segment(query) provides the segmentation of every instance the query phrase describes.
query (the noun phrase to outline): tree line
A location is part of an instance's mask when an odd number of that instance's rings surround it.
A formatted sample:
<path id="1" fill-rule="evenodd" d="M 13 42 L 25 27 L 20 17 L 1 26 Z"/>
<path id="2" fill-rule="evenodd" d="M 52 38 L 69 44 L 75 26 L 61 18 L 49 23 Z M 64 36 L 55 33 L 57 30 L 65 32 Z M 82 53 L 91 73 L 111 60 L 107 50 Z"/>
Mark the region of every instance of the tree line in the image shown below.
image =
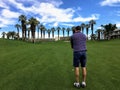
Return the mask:
<path id="1" fill-rule="evenodd" d="M 38 38 L 43 38 L 44 40 L 46 32 L 48 33 L 48 37 L 49 39 L 52 32 L 52 38 L 54 38 L 55 32 L 56 31 L 57 31 L 58 39 L 60 38 L 60 29 L 62 32 L 64 38 L 65 36 L 65 31 L 67 32 L 67 36 L 68 38 L 71 30 L 73 32 L 75 28 L 75 26 L 66 28 L 64 27 L 59 27 L 59 26 L 55 28 L 55 27 L 50 28 L 52 29 L 47 29 L 44 25 L 40 23 L 41 22 L 36 19 L 37 18 L 31 17 L 30 19 L 26 19 L 28 18 L 24 15 L 20 15 L 18 18 L 18 20 L 22 23 L 20 24 L 15 24 L 15 28 L 17 29 L 17 33 L 13 31 L 8 32 L 7 35 L 4 31 L 2 34 L 3 38 L 4 38 L 6 34 L 8 39 L 11 37 L 11 38 L 15 38 L 19 40 L 20 38 L 20 29 L 22 32 L 22 40 L 24 41 L 26 40 L 31 39 L 34 44 L 36 37 L 35 39 L 36 35 L 35 37 L 36 34 L 35 34 L 37 30 L 38 37 L 36 38 L 40 39 Z M 96 30 L 96 34 L 94 34 L 94 26 L 96 23 L 96 21 L 94 20 L 90 20 L 88 24 L 82 23 L 80 24 L 81 28 L 81 31 L 83 34 L 85 29 L 86 31 L 87 40 L 88 38 L 89 31 L 91 32 L 91 37 L 90 35 L 91 39 L 91 40 L 95 40 L 97 38 L 99 41 L 100 39 L 100 35 L 101 33 L 105 35 L 103 36 L 107 36 L 110 32 L 111 31 L 112 31 L 117 28 L 116 25 L 117 24 L 111 24 L 111 23 L 104 25 L 102 25 L 100 26 L 104 28 L 102 29 L 98 29 Z M 30 34 L 31 34 L 31 38 L 30 38 Z M 90 30 L 91 29 L 91 31 Z"/>
<path id="2" fill-rule="evenodd" d="M 103 28 L 99 29 L 96 30 L 97 40 L 100 40 L 101 38 L 101 34 L 103 37 L 103 38 L 108 40 L 109 38 L 110 40 L 110 34 L 113 33 L 114 30 L 118 28 L 116 25 L 117 24 L 108 23 L 110 24 L 102 25 L 100 26 Z"/>

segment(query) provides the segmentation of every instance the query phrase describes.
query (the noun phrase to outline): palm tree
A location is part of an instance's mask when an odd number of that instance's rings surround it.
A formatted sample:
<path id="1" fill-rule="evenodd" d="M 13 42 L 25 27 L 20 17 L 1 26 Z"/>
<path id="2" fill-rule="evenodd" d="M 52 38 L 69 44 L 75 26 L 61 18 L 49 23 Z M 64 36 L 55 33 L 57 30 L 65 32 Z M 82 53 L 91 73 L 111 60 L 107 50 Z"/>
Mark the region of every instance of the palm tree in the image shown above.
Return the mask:
<path id="1" fill-rule="evenodd" d="M 52 38 L 54 38 L 54 36 L 55 28 L 53 27 L 51 28 L 52 34 Z"/>
<path id="2" fill-rule="evenodd" d="M 85 24 L 83 23 L 79 26 L 81 26 L 82 32 L 83 34 L 84 32 Z"/>
<path id="3" fill-rule="evenodd" d="M 26 24 L 26 19 L 27 19 L 25 15 L 20 15 L 19 17 L 19 21 L 21 21 L 22 33 L 22 39 L 25 40 L 26 38 L 26 29 L 27 31 Z"/>
<path id="4" fill-rule="evenodd" d="M 16 35 L 16 32 L 14 31 L 12 31 L 11 34 L 12 39 L 15 39 Z"/>
<path id="5" fill-rule="evenodd" d="M 69 33 L 71 29 L 69 27 L 66 29 L 67 35 L 69 38 Z"/>
<path id="6" fill-rule="evenodd" d="M 28 39 L 30 39 L 30 31 L 31 31 L 30 27 L 27 27 L 28 35 Z"/>
<path id="7" fill-rule="evenodd" d="M 102 39 L 105 39 L 105 30 L 102 29 L 101 34 Z"/>
<path id="8" fill-rule="evenodd" d="M 40 27 L 40 23 L 39 21 L 37 26 L 38 32 L 38 40 L 39 38 L 39 31 Z"/>
<path id="9" fill-rule="evenodd" d="M 59 35 L 61 28 L 59 27 L 57 27 L 58 37 L 58 41 L 59 39 Z"/>
<path id="10" fill-rule="evenodd" d="M 74 26 L 71 28 L 74 35 L 75 32 L 75 26 Z"/>
<path id="11" fill-rule="evenodd" d="M 6 33 L 5 32 L 2 32 L 2 37 L 4 40 Z"/>
<path id="12" fill-rule="evenodd" d="M 117 24 L 113 24 L 109 23 L 110 24 L 102 25 L 100 26 L 103 27 L 105 31 L 104 30 L 105 34 L 105 37 L 108 39 L 110 39 L 110 35 L 113 31 L 114 30 L 117 28 L 116 25 Z"/>
<path id="13" fill-rule="evenodd" d="M 96 40 L 97 37 L 96 34 L 94 34 L 89 37 L 94 38 L 91 40 Z"/>
<path id="14" fill-rule="evenodd" d="M 86 31 L 87 39 L 88 41 L 88 34 L 90 26 L 91 25 L 87 24 L 85 25 Z"/>
<path id="15" fill-rule="evenodd" d="M 32 37 L 32 42 L 35 43 L 35 33 L 36 27 L 39 23 L 39 22 L 36 18 L 32 17 L 30 18 L 28 24 L 29 22 L 30 26 Z"/>
<path id="16" fill-rule="evenodd" d="M 96 34 L 97 32 L 97 40 L 100 40 L 101 37 L 99 36 L 102 34 L 100 34 L 102 30 L 101 29 L 97 29 Z"/>
<path id="17" fill-rule="evenodd" d="M 64 36 L 65 33 L 65 29 L 66 28 L 62 27 L 63 35 L 64 38 L 65 34 Z"/>
<path id="18" fill-rule="evenodd" d="M 45 40 L 45 31 L 47 30 L 44 26 L 43 31 L 43 37 Z"/>
<path id="19" fill-rule="evenodd" d="M 7 35 L 7 39 L 10 39 L 10 37 L 13 39 L 15 39 L 16 35 L 16 32 L 12 31 L 10 31 L 5 35 Z"/>
<path id="20" fill-rule="evenodd" d="M 50 34 L 51 30 L 49 28 L 47 31 L 48 34 L 48 38 L 50 38 Z"/>
<path id="21" fill-rule="evenodd" d="M 90 20 L 89 25 L 90 23 L 91 31 L 92 31 L 91 38 L 93 41 L 92 34 L 93 36 L 94 24 L 96 24 L 95 20 Z"/>
<path id="22" fill-rule="evenodd" d="M 106 29 L 107 29 L 106 26 L 107 25 L 101 25 L 103 31 L 104 37 L 104 39 L 107 39 L 108 33 Z"/>
<path id="23" fill-rule="evenodd" d="M 11 36 L 11 32 L 9 32 L 5 35 L 7 35 L 7 39 L 10 39 Z"/>
<path id="24" fill-rule="evenodd" d="M 39 28 L 40 28 L 41 37 L 42 39 L 43 30 L 46 28 L 41 24 Z"/>
<path id="25" fill-rule="evenodd" d="M 44 25 L 40 25 L 41 34 L 41 38 L 42 38 L 42 34 L 43 34 L 43 38 L 45 38 L 45 33 L 46 29 Z"/>
<path id="26" fill-rule="evenodd" d="M 19 29 L 22 27 L 18 24 L 16 24 L 15 26 L 17 29 L 17 31 L 18 41 L 20 36 L 19 33 Z"/>

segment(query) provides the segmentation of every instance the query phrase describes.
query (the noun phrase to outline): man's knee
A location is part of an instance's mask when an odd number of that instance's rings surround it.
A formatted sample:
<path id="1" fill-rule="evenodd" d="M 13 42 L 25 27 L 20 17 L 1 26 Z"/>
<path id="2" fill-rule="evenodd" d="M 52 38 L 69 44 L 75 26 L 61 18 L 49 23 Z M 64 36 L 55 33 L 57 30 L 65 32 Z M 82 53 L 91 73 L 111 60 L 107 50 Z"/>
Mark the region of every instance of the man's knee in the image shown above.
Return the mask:
<path id="1" fill-rule="evenodd" d="M 86 75 L 86 67 L 82 67 L 82 71 L 83 75 Z"/>
<path id="2" fill-rule="evenodd" d="M 75 75 L 78 76 L 79 76 L 79 67 L 75 67 Z"/>

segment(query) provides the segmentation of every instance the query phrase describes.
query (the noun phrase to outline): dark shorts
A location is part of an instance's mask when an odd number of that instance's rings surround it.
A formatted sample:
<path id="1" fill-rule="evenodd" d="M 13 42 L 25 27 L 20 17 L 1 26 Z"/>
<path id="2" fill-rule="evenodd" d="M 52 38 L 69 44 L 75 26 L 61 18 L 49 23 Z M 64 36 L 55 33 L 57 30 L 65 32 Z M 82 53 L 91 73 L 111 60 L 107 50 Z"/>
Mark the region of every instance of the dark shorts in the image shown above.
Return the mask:
<path id="1" fill-rule="evenodd" d="M 73 55 L 73 66 L 75 67 L 79 67 L 79 64 L 81 64 L 81 67 L 86 67 L 86 62 L 87 60 L 86 55 L 86 51 L 76 51 L 78 52 L 74 52 Z"/>

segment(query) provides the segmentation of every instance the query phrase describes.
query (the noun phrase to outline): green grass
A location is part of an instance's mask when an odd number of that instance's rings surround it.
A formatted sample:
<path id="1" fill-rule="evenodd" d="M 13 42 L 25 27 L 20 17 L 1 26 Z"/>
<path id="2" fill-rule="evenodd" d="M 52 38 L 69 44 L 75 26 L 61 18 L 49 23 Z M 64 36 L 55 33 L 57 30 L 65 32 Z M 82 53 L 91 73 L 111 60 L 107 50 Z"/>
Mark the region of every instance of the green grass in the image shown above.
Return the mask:
<path id="1" fill-rule="evenodd" d="M 73 69 L 72 64 L 72 50 L 69 42 L 43 42 L 35 44 L 28 43 L 19 41 L 7 40 L 0 39 L 0 90 L 75 90 L 77 89 L 73 87 L 74 77 L 74 72 L 71 70 Z M 87 56 L 88 56 L 87 67 L 88 72 L 87 73 L 87 87 L 84 89 L 81 88 L 81 90 L 120 90 L 120 66 L 119 68 L 120 62 L 120 40 L 113 40 L 109 41 L 101 41 L 99 42 L 95 41 L 91 41 L 87 42 L 87 49 L 88 47 Z"/>

